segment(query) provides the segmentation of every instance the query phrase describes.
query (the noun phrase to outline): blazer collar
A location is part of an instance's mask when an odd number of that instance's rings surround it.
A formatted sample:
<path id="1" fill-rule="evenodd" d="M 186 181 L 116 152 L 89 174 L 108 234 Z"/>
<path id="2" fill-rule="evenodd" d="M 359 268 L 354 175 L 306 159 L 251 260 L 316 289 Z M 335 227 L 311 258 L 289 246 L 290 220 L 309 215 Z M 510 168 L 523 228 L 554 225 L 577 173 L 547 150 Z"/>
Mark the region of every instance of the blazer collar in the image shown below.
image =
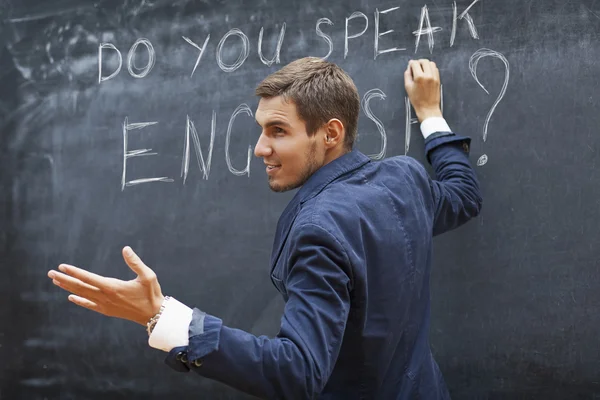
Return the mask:
<path id="1" fill-rule="evenodd" d="M 332 182 L 343 175 L 353 171 L 363 166 L 371 159 L 356 149 L 334 160 L 317 170 L 299 190 L 287 206 L 280 217 L 277 226 L 271 258 L 271 272 L 276 264 L 291 227 L 303 203 L 304 203 L 317 195 Z"/>

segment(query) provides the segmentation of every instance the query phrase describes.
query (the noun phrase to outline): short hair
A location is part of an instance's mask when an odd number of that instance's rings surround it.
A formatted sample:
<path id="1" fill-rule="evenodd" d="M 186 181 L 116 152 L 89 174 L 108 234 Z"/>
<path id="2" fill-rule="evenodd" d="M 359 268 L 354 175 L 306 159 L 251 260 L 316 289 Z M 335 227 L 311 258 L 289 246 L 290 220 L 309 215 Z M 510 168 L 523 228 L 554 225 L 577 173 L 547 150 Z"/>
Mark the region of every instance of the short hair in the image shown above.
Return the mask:
<path id="1" fill-rule="evenodd" d="M 352 150 L 357 134 L 358 119 L 360 108 L 360 101 L 358 91 L 353 81 L 345 71 L 335 64 L 316 57 L 306 57 L 294 61 L 268 76 L 258 85 L 255 91 L 256 95 L 262 98 L 270 98 L 282 95 L 284 100 L 293 102 L 296 106 L 299 117 L 305 122 L 308 136 L 314 135 L 319 128 L 333 118 L 339 119 L 345 127 L 345 136 L 344 145 L 347 150 Z"/>

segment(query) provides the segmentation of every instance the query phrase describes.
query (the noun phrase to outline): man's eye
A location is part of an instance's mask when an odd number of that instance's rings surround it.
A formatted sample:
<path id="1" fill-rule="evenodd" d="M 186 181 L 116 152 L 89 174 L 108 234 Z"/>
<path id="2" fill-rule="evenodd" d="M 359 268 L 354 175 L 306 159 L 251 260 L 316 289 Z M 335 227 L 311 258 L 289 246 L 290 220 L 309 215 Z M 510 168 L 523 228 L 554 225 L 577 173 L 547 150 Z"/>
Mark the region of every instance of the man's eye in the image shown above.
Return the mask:
<path id="1" fill-rule="evenodd" d="M 281 128 L 279 127 L 274 127 L 273 132 L 277 134 L 281 134 L 286 132 Z"/>

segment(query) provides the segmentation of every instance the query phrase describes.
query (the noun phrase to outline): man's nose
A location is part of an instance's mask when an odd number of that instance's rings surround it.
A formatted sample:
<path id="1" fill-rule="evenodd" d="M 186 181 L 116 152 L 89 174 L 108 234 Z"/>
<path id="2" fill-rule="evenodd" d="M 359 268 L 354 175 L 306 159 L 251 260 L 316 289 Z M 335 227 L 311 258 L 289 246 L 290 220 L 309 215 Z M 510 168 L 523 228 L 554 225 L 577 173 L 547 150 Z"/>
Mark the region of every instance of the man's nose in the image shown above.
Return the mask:
<path id="1" fill-rule="evenodd" d="M 272 151 L 267 139 L 264 134 L 261 134 L 256 144 L 254 152 L 255 156 L 260 157 L 267 157 L 271 155 Z"/>

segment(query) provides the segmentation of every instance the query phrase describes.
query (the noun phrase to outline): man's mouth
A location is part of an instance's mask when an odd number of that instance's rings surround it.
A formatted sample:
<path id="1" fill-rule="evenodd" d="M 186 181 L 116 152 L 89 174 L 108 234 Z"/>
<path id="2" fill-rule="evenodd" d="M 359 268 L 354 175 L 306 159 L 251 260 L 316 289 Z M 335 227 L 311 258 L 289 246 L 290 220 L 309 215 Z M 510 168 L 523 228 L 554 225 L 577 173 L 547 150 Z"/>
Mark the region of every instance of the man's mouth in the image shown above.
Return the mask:
<path id="1" fill-rule="evenodd" d="M 266 170 L 267 174 L 271 174 L 277 171 L 281 166 L 279 165 L 273 165 L 267 164 Z"/>

